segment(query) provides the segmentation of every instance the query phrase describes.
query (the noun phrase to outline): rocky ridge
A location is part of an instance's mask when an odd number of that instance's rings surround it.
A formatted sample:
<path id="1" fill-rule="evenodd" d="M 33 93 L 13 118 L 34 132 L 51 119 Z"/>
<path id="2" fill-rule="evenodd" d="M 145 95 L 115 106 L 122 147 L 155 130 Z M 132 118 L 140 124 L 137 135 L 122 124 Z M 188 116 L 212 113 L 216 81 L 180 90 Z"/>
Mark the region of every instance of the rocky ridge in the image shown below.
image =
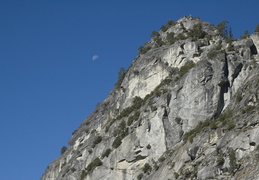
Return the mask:
<path id="1" fill-rule="evenodd" d="M 41 180 L 81 180 L 150 179 L 259 179 L 259 120 L 258 116 L 259 80 L 259 54 L 259 33 L 255 33 L 248 37 L 237 39 L 225 37 L 220 33 L 221 29 L 198 18 L 184 17 L 175 22 L 169 21 L 159 32 L 153 31 L 153 38 L 143 46 L 139 48 L 140 52 L 126 72 L 122 75 L 109 95 L 79 127 L 73 134 L 69 141 L 69 147 L 62 155 L 51 163 L 43 174 Z"/>

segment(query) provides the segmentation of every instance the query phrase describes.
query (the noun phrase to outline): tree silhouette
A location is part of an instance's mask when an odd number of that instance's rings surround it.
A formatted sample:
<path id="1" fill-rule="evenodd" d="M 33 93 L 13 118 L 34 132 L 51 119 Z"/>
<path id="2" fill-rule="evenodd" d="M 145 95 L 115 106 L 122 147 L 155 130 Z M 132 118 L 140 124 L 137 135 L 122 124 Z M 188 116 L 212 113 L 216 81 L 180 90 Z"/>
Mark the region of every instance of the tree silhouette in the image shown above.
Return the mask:
<path id="1" fill-rule="evenodd" d="M 227 37 L 227 28 L 226 23 L 227 25 L 228 21 L 224 20 L 222 22 L 216 25 L 216 30 L 218 31 L 218 35 L 222 36 L 223 37 Z"/>
<path id="2" fill-rule="evenodd" d="M 254 32 L 259 32 L 259 24 L 257 24 L 255 29 Z"/>

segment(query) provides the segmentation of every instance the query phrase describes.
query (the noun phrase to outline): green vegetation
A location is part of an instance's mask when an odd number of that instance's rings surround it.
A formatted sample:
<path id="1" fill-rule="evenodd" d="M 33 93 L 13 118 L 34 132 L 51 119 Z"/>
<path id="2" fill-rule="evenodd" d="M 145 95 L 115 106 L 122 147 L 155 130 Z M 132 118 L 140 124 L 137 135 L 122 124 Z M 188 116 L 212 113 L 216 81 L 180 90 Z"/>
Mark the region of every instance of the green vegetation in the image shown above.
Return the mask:
<path id="1" fill-rule="evenodd" d="M 158 97 L 162 94 L 166 93 L 167 91 L 167 89 L 161 89 L 161 87 L 167 85 L 171 83 L 172 79 L 168 78 L 167 78 L 163 80 L 151 93 L 144 98 L 144 101 L 148 98 L 154 95 L 157 97 Z"/>
<path id="2" fill-rule="evenodd" d="M 186 132 L 183 136 L 183 140 L 185 144 L 188 141 L 192 143 L 194 138 L 199 133 L 205 128 L 217 129 L 218 127 L 217 123 L 218 124 L 221 124 L 221 127 L 226 126 L 227 126 L 227 129 L 230 130 L 234 128 L 235 126 L 234 122 L 232 119 L 232 112 L 229 110 L 225 110 L 225 112 L 220 114 L 220 115 L 217 119 L 201 121 L 199 123 L 196 127 L 188 132 Z"/>
<path id="3" fill-rule="evenodd" d="M 240 38 L 244 39 L 249 37 L 250 36 L 248 30 L 245 30 L 243 36 Z"/>
<path id="4" fill-rule="evenodd" d="M 133 98 L 133 101 L 132 106 L 126 108 L 122 110 L 122 112 L 115 118 L 110 121 L 109 125 L 106 126 L 105 131 L 106 132 L 108 132 L 110 127 L 115 121 L 120 120 L 125 117 L 128 117 L 127 125 L 130 126 L 133 122 L 133 121 L 138 119 L 140 114 L 139 110 L 143 102 L 143 98 L 142 100 L 141 98 L 137 96 Z M 118 129 L 115 129 L 114 132 L 114 136 L 120 136 L 121 140 L 127 135 L 128 135 L 128 129 L 126 126 L 126 125 L 125 121 L 122 121 L 118 127 Z M 135 110 L 135 113 L 129 117 L 128 116 L 132 113 L 134 112 Z"/>
<path id="5" fill-rule="evenodd" d="M 195 24 L 192 29 L 188 32 L 187 31 L 182 24 L 182 28 L 187 32 L 187 36 L 183 33 L 179 33 L 176 37 L 175 34 L 173 32 L 167 33 L 167 35 L 166 39 L 169 44 L 172 44 L 179 40 L 184 40 L 190 37 L 194 41 L 199 40 L 197 39 L 201 39 L 205 37 L 206 37 L 207 33 L 206 32 L 202 30 L 202 24 L 200 23 L 196 24 Z"/>
<path id="6" fill-rule="evenodd" d="M 122 141 L 121 142 L 122 138 L 118 136 L 118 138 L 117 136 L 113 142 L 112 146 L 115 150 L 116 149 L 121 145 Z"/>
<path id="7" fill-rule="evenodd" d="M 138 112 L 137 110 L 135 113 L 128 118 L 127 125 L 130 126 L 133 122 L 139 118 L 140 114 L 139 110 Z"/>
<path id="8" fill-rule="evenodd" d="M 162 156 L 162 158 L 161 156 L 158 160 L 159 162 L 163 162 L 166 158 Z"/>
<path id="9" fill-rule="evenodd" d="M 159 32 L 158 32 L 155 30 L 154 29 L 150 35 L 152 37 L 156 37 L 160 35 Z"/>
<path id="10" fill-rule="evenodd" d="M 77 131 L 78 130 L 74 130 L 72 133 L 73 136 Z"/>
<path id="11" fill-rule="evenodd" d="M 255 106 L 252 105 L 249 105 L 245 106 L 245 107 L 242 111 L 243 114 L 247 113 L 255 109 Z"/>
<path id="12" fill-rule="evenodd" d="M 139 72 L 140 71 L 136 70 L 133 72 L 136 77 L 139 73 Z"/>
<path id="13" fill-rule="evenodd" d="M 237 170 L 238 165 L 236 161 L 236 155 L 234 150 L 232 149 L 230 149 L 229 152 L 229 164 L 230 168 L 229 166 L 229 172 L 233 175 L 234 175 L 236 168 Z"/>
<path id="14" fill-rule="evenodd" d="M 155 106 L 150 106 L 152 112 L 156 111 L 157 109 L 157 107 Z"/>
<path id="15" fill-rule="evenodd" d="M 92 134 L 96 133 L 96 129 L 92 129 L 91 131 L 91 135 Z"/>
<path id="16" fill-rule="evenodd" d="M 143 173 L 141 173 L 137 176 L 137 180 L 141 180 L 143 176 Z"/>
<path id="17" fill-rule="evenodd" d="M 237 93 L 236 97 L 236 101 L 238 102 L 242 102 L 241 101 L 243 98 L 241 93 L 239 93 L 241 92 Z"/>
<path id="18" fill-rule="evenodd" d="M 254 32 L 259 32 L 259 24 L 257 24 L 255 29 Z"/>
<path id="19" fill-rule="evenodd" d="M 112 151 L 113 150 L 109 148 L 105 150 L 102 155 L 102 158 L 106 157 L 110 156 L 109 155 Z"/>
<path id="20" fill-rule="evenodd" d="M 216 48 L 209 51 L 207 55 L 208 58 L 211 59 L 215 58 L 218 54 L 222 53 L 226 53 L 225 52 L 224 50 L 217 50 L 217 49 L 222 47 L 219 45 L 217 46 L 216 47 Z"/>
<path id="21" fill-rule="evenodd" d="M 88 152 L 90 154 L 93 152 L 92 149 L 89 149 Z"/>
<path id="22" fill-rule="evenodd" d="M 235 128 L 236 125 L 235 124 L 233 120 L 231 120 L 227 122 L 227 130 L 231 130 L 231 129 Z"/>
<path id="23" fill-rule="evenodd" d="M 164 32 L 168 30 L 168 29 L 176 24 L 177 23 L 172 20 L 169 20 L 166 24 L 161 26 L 160 29 Z"/>
<path id="24" fill-rule="evenodd" d="M 232 40 L 230 40 L 228 44 L 228 46 L 227 50 L 230 51 L 234 51 L 234 47 L 232 43 Z"/>
<path id="25" fill-rule="evenodd" d="M 180 23 L 181 27 L 183 31 L 183 32 L 187 32 L 187 31 L 183 23 L 181 21 Z"/>
<path id="26" fill-rule="evenodd" d="M 101 136 L 97 136 L 94 140 L 92 145 L 92 149 L 93 148 L 102 141 L 102 137 Z"/>
<path id="27" fill-rule="evenodd" d="M 225 20 L 220 23 L 216 25 L 216 29 L 218 33 L 216 34 L 222 36 L 223 37 L 227 37 L 227 28 L 226 24 L 228 24 L 228 21 Z"/>
<path id="28" fill-rule="evenodd" d="M 181 124 L 182 119 L 180 117 L 176 117 L 175 120 L 177 124 Z"/>
<path id="29" fill-rule="evenodd" d="M 124 120 L 119 124 L 117 131 L 116 129 L 114 132 L 114 136 L 116 137 L 117 136 L 121 137 L 122 140 L 125 136 L 129 135 L 128 134 L 128 127 L 127 129 L 126 124 Z"/>
<path id="30" fill-rule="evenodd" d="M 165 25 L 163 25 L 159 28 L 164 32 L 168 30 L 168 27 Z"/>
<path id="31" fill-rule="evenodd" d="M 99 158 L 95 158 L 91 163 L 89 163 L 85 170 L 82 170 L 80 178 L 80 180 L 82 180 L 90 173 L 97 167 L 102 165 L 103 164 L 101 160 Z"/>
<path id="32" fill-rule="evenodd" d="M 139 46 L 138 51 L 139 49 L 139 54 L 144 54 L 151 49 L 151 46 L 147 46 L 143 47 L 144 46 Z"/>
<path id="33" fill-rule="evenodd" d="M 219 41 L 215 49 L 217 50 L 221 50 L 222 46 L 222 40 L 219 40 Z"/>
<path id="34" fill-rule="evenodd" d="M 233 36 L 232 28 L 230 26 L 229 28 L 229 32 L 228 36 L 230 36 L 228 38 L 232 40 L 234 39 Z"/>
<path id="35" fill-rule="evenodd" d="M 154 166 L 153 167 L 155 171 L 158 170 L 159 166 L 158 166 L 157 162 L 154 162 Z"/>
<path id="36" fill-rule="evenodd" d="M 186 62 L 186 64 L 180 68 L 179 72 L 179 76 L 181 77 L 186 74 L 189 70 L 195 66 L 195 63 L 193 61 L 190 61 Z"/>
<path id="37" fill-rule="evenodd" d="M 214 130 L 218 128 L 217 123 L 216 121 L 211 121 L 209 127 Z"/>
<path id="38" fill-rule="evenodd" d="M 61 149 L 60 153 L 61 155 L 65 153 L 67 149 L 66 145 L 65 147 L 64 145 Z"/>
<path id="39" fill-rule="evenodd" d="M 80 178 L 80 180 L 82 180 L 87 176 L 87 172 L 84 170 L 82 170 Z"/>
<path id="40" fill-rule="evenodd" d="M 122 117 L 126 117 L 134 111 L 136 110 L 140 110 L 139 109 L 141 106 L 143 101 L 140 97 L 136 96 L 135 96 L 133 100 L 133 105 L 124 109 L 119 115 L 116 119 L 118 120 L 124 118 Z"/>
<path id="41" fill-rule="evenodd" d="M 126 125 L 125 121 L 123 121 L 119 124 L 118 128 L 121 130 L 125 130 L 126 126 Z"/>
<path id="42" fill-rule="evenodd" d="M 163 40 L 161 40 L 163 39 L 157 36 L 155 37 L 154 38 L 155 46 L 158 47 L 160 47 L 165 44 Z"/>
<path id="43" fill-rule="evenodd" d="M 61 166 L 61 170 L 66 164 L 66 162 L 63 162 Z"/>
<path id="44" fill-rule="evenodd" d="M 147 163 L 145 163 L 145 164 L 142 170 L 143 170 L 144 173 L 150 173 L 152 171 L 152 167 Z"/>
<path id="45" fill-rule="evenodd" d="M 223 165 L 225 162 L 224 158 L 222 153 L 220 152 L 218 155 L 216 162 L 217 162 L 217 166 L 223 166 Z"/>
<path id="46" fill-rule="evenodd" d="M 175 34 L 172 32 L 168 33 L 167 34 L 166 39 L 169 44 L 174 44 L 176 41 Z"/>
<path id="47" fill-rule="evenodd" d="M 177 180 L 180 175 L 176 172 L 174 172 L 174 176 Z"/>
<path id="48" fill-rule="evenodd" d="M 198 125 L 193 129 L 188 132 L 187 132 L 183 135 L 183 139 L 184 143 L 186 143 L 188 139 L 192 144 L 194 137 L 206 127 L 208 127 L 210 125 L 210 121 L 212 120 L 207 120 L 205 121 L 200 121 Z"/>
<path id="49" fill-rule="evenodd" d="M 183 33 L 179 33 L 175 38 L 176 41 L 180 40 L 184 40 L 188 38 L 188 36 L 187 36 Z"/>
<path id="50" fill-rule="evenodd" d="M 204 38 L 207 34 L 206 32 L 202 30 L 202 24 L 200 23 L 196 24 L 195 24 L 191 30 L 187 33 L 188 37 L 191 37 L 193 41 L 197 41 L 196 40 Z"/>
<path id="51" fill-rule="evenodd" d="M 96 158 L 89 164 L 88 165 L 86 168 L 86 169 L 88 172 L 88 173 L 92 172 L 95 168 L 102 165 L 103 164 L 101 160 L 98 158 Z"/>
<path id="52" fill-rule="evenodd" d="M 124 68 L 122 67 L 121 67 L 118 73 L 118 79 L 115 85 L 115 86 L 118 90 L 121 86 L 121 84 L 124 78 L 125 78 L 126 72 Z"/>
<path id="53" fill-rule="evenodd" d="M 208 52 L 207 56 L 210 60 L 211 59 L 215 57 L 216 57 L 216 56 L 218 53 L 218 51 L 214 50 L 212 50 Z"/>
<path id="54" fill-rule="evenodd" d="M 147 149 L 151 149 L 151 145 L 149 143 L 146 147 Z"/>

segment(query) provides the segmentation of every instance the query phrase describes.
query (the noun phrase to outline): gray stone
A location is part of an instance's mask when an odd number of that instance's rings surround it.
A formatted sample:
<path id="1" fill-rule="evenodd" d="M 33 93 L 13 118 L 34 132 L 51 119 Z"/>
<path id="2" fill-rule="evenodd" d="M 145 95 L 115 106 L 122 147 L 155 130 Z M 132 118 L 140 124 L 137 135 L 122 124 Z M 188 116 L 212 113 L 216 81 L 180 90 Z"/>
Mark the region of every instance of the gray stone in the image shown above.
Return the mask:
<path id="1" fill-rule="evenodd" d="M 42 176 L 41 180 L 85 180 L 106 179 L 117 180 L 136 179 L 139 174 L 143 173 L 143 179 L 176 179 L 177 174 L 181 180 L 192 177 L 198 179 L 212 179 L 216 177 L 223 179 L 251 179 L 258 177 L 259 167 L 258 163 L 259 127 L 258 99 L 259 95 L 258 85 L 259 79 L 257 65 L 253 62 L 259 62 L 258 50 L 259 44 L 259 37 L 257 33 L 253 34 L 249 39 L 235 40 L 233 44 L 235 51 L 228 52 L 226 49 L 228 44 L 222 37 L 216 36 L 214 26 L 199 19 L 188 16 L 178 20 L 175 26 L 171 27 L 165 32 L 160 31 L 160 36 L 165 40 L 168 32 L 185 33 L 181 24 L 188 30 L 198 23 L 202 23 L 203 30 L 210 34 L 214 34 L 211 40 L 203 39 L 193 42 L 189 39 L 180 40 L 171 45 L 167 44 L 156 48 L 153 40 L 147 43 L 152 49 L 145 53 L 137 56 L 128 70 L 122 82 L 110 92 L 109 96 L 85 120 L 73 134 L 69 141 L 69 146 L 66 152 L 51 163 Z M 235 151 L 237 166 L 234 174 L 229 173 L 230 161 L 229 152 L 230 148 Z M 86 169 L 97 157 L 102 161 L 102 165 L 87 173 Z M 228 53 L 219 50 L 214 57 L 208 58 L 207 54 L 215 49 L 222 40 L 222 49 Z M 194 62 L 195 67 L 188 69 L 183 73 L 186 63 L 190 61 Z M 115 136 L 123 137 L 118 147 L 114 146 Z M 133 104 L 133 99 L 137 96 L 141 98 L 140 106 Z M 96 136 L 102 136 L 102 141 L 98 144 L 93 145 Z M 232 112 L 232 116 L 225 119 L 224 115 L 228 108 Z M 217 164 L 221 155 L 226 162 L 221 166 Z M 108 149 L 112 150 L 107 157 L 102 154 Z M 182 142 L 188 134 L 192 141 Z M 126 122 L 126 127 L 123 127 L 122 121 Z M 205 128 L 203 123 L 205 120 L 207 124 Z M 143 168 L 150 172 L 144 173 Z M 133 121 L 128 123 L 129 118 Z M 178 73 L 180 68 L 182 74 Z M 187 133 L 195 128 L 191 133 Z"/>

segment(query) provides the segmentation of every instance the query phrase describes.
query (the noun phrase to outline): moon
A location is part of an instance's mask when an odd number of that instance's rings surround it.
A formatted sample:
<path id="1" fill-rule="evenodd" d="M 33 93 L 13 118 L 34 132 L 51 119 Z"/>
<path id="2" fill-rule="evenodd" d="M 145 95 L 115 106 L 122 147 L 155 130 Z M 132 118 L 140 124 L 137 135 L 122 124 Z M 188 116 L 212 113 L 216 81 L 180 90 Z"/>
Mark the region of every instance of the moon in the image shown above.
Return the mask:
<path id="1" fill-rule="evenodd" d="M 100 57 L 98 55 L 94 55 L 92 58 L 92 60 L 96 60 Z"/>

